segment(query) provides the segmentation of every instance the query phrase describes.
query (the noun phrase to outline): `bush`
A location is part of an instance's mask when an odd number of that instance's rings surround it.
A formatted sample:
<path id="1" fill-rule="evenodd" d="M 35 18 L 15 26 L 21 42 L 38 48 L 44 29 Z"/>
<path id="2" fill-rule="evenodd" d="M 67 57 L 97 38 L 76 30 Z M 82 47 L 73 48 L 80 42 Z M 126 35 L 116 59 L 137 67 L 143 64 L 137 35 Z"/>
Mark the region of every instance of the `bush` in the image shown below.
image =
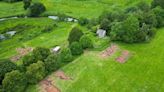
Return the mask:
<path id="1" fill-rule="evenodd" d="M 24 8 L 25 10 L 30 7 L 31 3 L 32 0 L 23 0 L 24 6 Z"/>
<path id="2" fill-rule="evenodd" d="M 141 19 L 139 20 L 140 22 L 140 24 L 146 23 L 145 24 L 150 25 L 151 28 L 152 26 L 152 28 L 157 26 L 157 24 L 156 15 L 151 11 L 147 12 L 145 12 L 141 13 Z"/>
<path id="3" fill-rule="evenodd" d="M 29 66 L 30 64 L 38 62 L 37 61 L 37 60 L 33 54 L 29 55 L 27 55 L 23 57 L 22 62 L 23 60 L 23 65 L 25 66 Z"/>
<path id="4" fill-rule="evenodd" d="M 93 48 L 93 44 L 91 39 L 85 35 L 83 35 L 80 39 L 80 43 L 83 49 L 89 48 Z"/>
<path id="5" fill-rule="evenodd" d="M 81 44 L 78 42 L 74 42 L 70 45 L 70 49 L 72 53 L 72 55 L 79 55 L 83 53 L 83 50 Z"/>
<path id="6" fill-rule="evenodd" d="M 159 6 L 164 9 L 164 0 L 153 0 L 151 6 L 152 4 L 152 8 L 156 8 L 154 7 Z"/>
<path id="7" fill-rule="evenodd" d="M 6 92 L 24 92 L 25 89 L 27 85 L 27 81 L 25 75 L 17 70 L 13 70 L 15 71 L 12 71 L 6 74 L 2 84 L 3 84 L 3 88 L 5 91 Z"/>
<path id="8" fill-rule="evenodd" d="M 28 14 L 26 14 L 30 17 L 37 17 L 42 13 L 45 11 L 46 11 L 46 7 L 41 3 L 35 3 L 31 5 L 28 10 Z"/>
<path id="9" fill-rule="evenodd" d="M 38 47 L 33 50 L 33 54 L 36 60 L 44 61 L 50 54 L 50 50 L 48 48 Z"/>
<path id="10" fill-rule="evenodd" d="M 147 12 L 151 10 L 151 8 L 147 2 L 143 1 L 142 1 L 138 3 L 137 6 L 141 11 Z"/>
<path id="11" fill-rule="evenodd" d="M 4 1 L 10 3 L 21 1 L 23 0 L 0 0 L 0 1 Z"/>
<path id="12" fill-rule="evenodd" d="M 17 65 L 12 62 L 9 60 L 1 60 L 0 63 L 0 86 L 2 83 L 2 81 L 6 73 L 13 71 L 11 70 L 16 70 L 17 69 Z"/>
<path id="13" fill-rule="evenodd" d="M 111 33 L 109 32 L 108 31 L 110 31 L 111 27 L 111 21 L 107 19 L 103 19 L 100 24 L 100 29 L 103 29 L 107 31 L 107 32 L 107 33 Z"/>
<path id="14" fill-rule="evenodd" d="M 153 9 L 154 14 L 155 13 L 157 21 L 157 27 L 159 28 L 164 26 L 164 20 L 163 22 L 164 18 L 164 9 L 161 8 L 161 7 L 157 7 Z"/>
<path id="15" fill-rule="evenodd" d="M 72 61 L 73 59 L 72 53 L 71 52 L 69 48 L 64 48 L 59 54 L 59 58 L 58 56 L 60 63 L 67 63 Z"/>
<path id="16" fill-rule="evenodd" d="M 88 24 L 89 22 L 90 21 L 86 18 L 81 17 L 80 19 L 79 17 L 79 21 L 78 21 L 80 25 L 83 25 L 81 26 Z"/>
<path id="17" fill-rule="evenodd" d="M 38 63 L 34 63 L 27 67 L 26 75 L 28 79 L 28 83 L 33 84 L 35 84 L 41 80 L 45 77 L 45 66 L 43 62 L 41 61 L 36 62 Z"/>
<path id="18" fill-rule="evenodd" d="M 71 42 L 79 41 L 81 37 L 83 34 L 83 33 L 79 28 L 75 27 L 71 30 L 71 31 L 68 38 L 69 44 L 73 43 Z"/>
<path id="19" fill-rule="evenodd" d="M 125 21 L 121 22 L 117 22 L 112 26 L 112 30 L 110 34 L 111 35 L 111 39 L 114 40 L 125 41 L 123 42 L 131 43 L 135 42 L 136 38 L 136 33 L 139 32 L 139 22 L 137 18 L 132 16 L 128 17 Z"/>
<path id="20" fill-rule="evenodd" d="M 53 71 L 58 69 L 60 66 L 60 64 L 57 59 L 57 55 L 53 54 L 50 54 L 45 60 L 44 65 L 45 63 L 45 68 L 47 72 L 48 73 L 54 72 Z"/>

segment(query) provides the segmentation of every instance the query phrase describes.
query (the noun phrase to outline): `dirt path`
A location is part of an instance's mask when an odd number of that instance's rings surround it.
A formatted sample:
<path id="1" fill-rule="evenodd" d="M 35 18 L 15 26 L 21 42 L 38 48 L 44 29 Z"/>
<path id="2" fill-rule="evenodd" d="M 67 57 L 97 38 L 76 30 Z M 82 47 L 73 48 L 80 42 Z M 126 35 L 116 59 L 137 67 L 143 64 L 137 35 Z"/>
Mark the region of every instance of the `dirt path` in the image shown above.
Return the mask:
<path id="1" fill-rule="evenodd" d="M 60 71 L 55 72 L 55 76 L 61 79 L 66 80 L 72 80 L 72 78 L 71 78 L 64 73 L 65 72 L 58 70 Z"/>
<path id="2" fill-rule="evenodd" d="M 113 44 L 105 50 L 100 53 L 100 56 L 103 58 L 108 57 L 114 54 L 119 48 L 117 45 Z"/>
<path id="3" fill-rule="evenodd" d="M 27 48 L 16 48 L 16 53 L 17 51 L 18 55 L 11 57 L 10 60 L 14 62 L 19 60 L 21 58 L 26 55 L 30 52 L 33 51 L 33 48 L 29 47 Z"/>
<path id="4" fill-rule="evenodd" d="M 59 89 L 55 86 L 52 84 L 52 80 L 49 78 L 47 79 L 45 79 L 40 82 L 41 90 L 41 92 L 61 92 L 60 89 Z"/>
<path id="5" fill-rule="evenodd" d="M 128 59 L 130 56 L 130 52 L 127 50 L 123 50 L 125 51 L 122 51 L 121 55 L 117 58 L 116 59 L 117 62 L 121 63 L 125 63 Z"/>

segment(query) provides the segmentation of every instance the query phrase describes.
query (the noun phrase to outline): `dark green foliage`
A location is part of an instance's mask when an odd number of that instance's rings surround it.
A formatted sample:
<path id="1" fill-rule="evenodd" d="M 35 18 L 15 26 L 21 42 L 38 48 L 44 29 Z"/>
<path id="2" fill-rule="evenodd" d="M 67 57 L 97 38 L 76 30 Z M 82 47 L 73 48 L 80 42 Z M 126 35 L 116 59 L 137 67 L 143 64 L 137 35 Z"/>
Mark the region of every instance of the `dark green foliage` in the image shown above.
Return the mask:
<path id="1" fill-rule="evenodd" d="M 139 22 L 137 18 L 132 16 L 128 17 L 125 21 L 118 23 L 117 22 L 112 26 L 112 30 L 110 34 L 111 35 L 111 39 L 114 40 L 118 40 L 123 41 L 129 43 L 135 42 L 136 38 L 136 33 L 139 32 Z"/>
<path id="2" fill-rule="evenodd" d="M 37 60 L 33 54 L 29 55 L 24 56 L 22 62 L 23 60 L 23 65 L 25 66 L 29 66 L 30 64 L 38 62 L 37 61 Z"/>
<path id="3" fill-rule="evenodd" d="M 72 55 L 80 55 L 84 52 L 83 51 L 81 44 L 78 42 L 74 42 L 70 45 L 70 49 L 72 53 Z"/>
<path id="4" fill-rule="evenodd" d="M 152 8 L 156 8 L 154 7 L 159 6 L 164 9 L 164 0 L 153 0 L 152 3 Z"/>
<path id="5" fill-rule="evenodd" d="M 164 26 L 164 9 L 161 8 L 161 7 L 157 7 L 153 9 L 154 14 L 155 13 L 157 21 L 157 27 L 159 28 Z"/>
<path id="6" fill-rule="evenodd" d="M 23 6 L 25 10 L 30 7 L 32 0 L 23 0 L 24 6 Z"/>
<path id="7" fill-rule="evenodd" d="M 150 11 L 151 9 L 150 5 L 146 2 L 144 1 L 142 1 L 138 3 L 137 6 L 139 10 L 146 12 Z"/>
<path id="8" fill-rule="evenodd" d="M 28 79 L 28 83 L 33 84 L 35 84 L 41 80 L 45 77 L 45 71 L 46 73 L 45 68 L 45 66 L 43 62 L 41 61 L 36 62 L 38 63 L 34 63 L 27 67 L 26 71 L 26 75 Z"/>
<path id="9" fill-rule="evenodd" d="M 45 11 L 46 11 L 46 7 L 41 3 L 35 3 L 31 5 L 28 10 L 28 16 L 31 17 L 37 17 Z"/>
<path id="10" fill-rule="evenodd" d="M 17 70 L 13 70 L 15 71 L 12 71 L 6 74 L 4 79 L 2 83 L 3 84 L 3 88 L 5 91 L 6 92 L 24 92 L 25 89 L 27 85 L 27 81 L 25 75 Z"/>
<path id="11" fill-rule="evenodd" d="M 100 25 L 100 29 L 103 29 L 107 31 L 107 35 L 111 34 L 110 33 L 113 22 L 114 22 L 118 21 L 116 22 L 122 21 L 126 18 L 126 14 L 121 10 L 116 10 L 118 11 L 110 12 L 106 11 L 102 13 L 102 14 L 99 18 Z"/>
<path id="12" fill-rule="evenodd" d="M 88 36 L 84 35 L 80 38 L 80 43 L 83 49 L 92 48 L 93 48 L 93 42 L 92 41 Z"/>
<path id="13" fill-rule="evenodd" d="M 152 26 L 152 28 L 157 26 L 157 24 L 156 15 L 151 11 L 149 12 L 142 13 L 142 15 L 140 16 L 142 16 L 140 20 L 140 24 L 146 23 L 145 24 L 150 25 L 151 28 Z"/>
<path id="14" fill-rule="evenodd" d="M 45 63 L 45 68 L 47 73 L 50 73 L 56 70 L 60 67 L 60 64 L 57 59 L 57 55 L 53 54 L 50 54 L 45 60 L 44 65 Z"/>
<path id="15" fill-rule="evenodd" d="M 71 31 L 68 38 L 69 44 L 73 43 L 71 42 L 79 41 L 81 37 L 83 34 L 83 33 L 79 28 L 75 27 L 71 30 Z"/>
<path id="16" fill-rule="evenodd" d="M 18 2 L 19 1 L 23 1 L 21 0 L 0 0 L 0 1 L 4 1 L 10 3 Z"/>
<path id="17" fill-rule="evenodd" d="M 71 52 L 69 48 L 64 48 L 59 54 L 58 61 L 59 59 L 60 63 L 67 63 L 72 61 L 73 59 L 72 53 Z"/>
<path id="18" fill-rule="evenodd" d="M 107 19 L 103 19 L 100 24 L 100 29 L 103 29 L 107 31 L 107 34 L 110 33 L 111 25 L 111 21 Z"/>
<path id="19" fill-rule="evenodd" d="M 50 50 L 48 48 L 38 47 L 33 50 L 33 54 L 36 60 L 44 61 L 44 59 L 46 59 L 50 54 Z"/>
<path id="20" fill-rule="evenodd" d="M 0 86 L 1 84 L 1 83 L 6 73 L 13 71 L 11 70 L 16 70 L 17 69 L 17 65 L 12 62 L 9 60 L 1 60 L 0 63 Z"/>
<path id="21" fill-rule="evenodd" d="M 81 17 L 80 19 L 79 17 L 79 21 L 78 21 L 80 25 L 83 25 L 81 26 L 88 24 L 89 22 L 90 21 L 86 18 Z"/>

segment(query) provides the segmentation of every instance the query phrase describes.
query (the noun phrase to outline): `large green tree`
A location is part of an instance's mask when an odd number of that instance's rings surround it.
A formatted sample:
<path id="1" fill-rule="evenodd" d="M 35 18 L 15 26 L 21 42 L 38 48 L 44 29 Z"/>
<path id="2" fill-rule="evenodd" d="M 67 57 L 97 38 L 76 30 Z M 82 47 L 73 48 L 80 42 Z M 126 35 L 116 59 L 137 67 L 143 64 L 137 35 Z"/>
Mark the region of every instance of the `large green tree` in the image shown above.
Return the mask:
<path id="1" fill-rule="evenodd" d="M 13 70 L 15 71 L 12 71 L 6 74 L 4 79 L 2 83 L 3 84 L 3 88 L 5 92 L 24 92 L 25 88 L 26 88 L 27 84 L 26 76 L 22 73 L 17 70 Z"/>
<path id="2" fill-rule="evenodd" d="M 72 53 L 72 55 L 79 55 L 83 53 L 83 49 L 80 43 L 78 42 L 74 42 L 70 45 L 70 49 Z"/>
<path id="3" fill-rule="evenodd" d="M 152 1 L 152 5 L 153 9 L 154 7 L 159 6 L 163 8 L 164 10 L 164 0 L 154 0 Z"/>
<path id="4" fill-rule="evenodd" d="M 60 63 L 63 63 L 64 64 L 72 61 L 73 59 L 73 57 L 70 49 L 68 48 L 64 48 L 64 50 L 63 48 L 59 54 L 58 61 L 59 59 Z"/>
<path id="5" fill-rule="evenodd" d="M 39 3 L 34 3 L 29 7 L 27 15 L 30 17 L 37 17 L 45 11 L 46 11 L 46 7 L 41 3 L 37 2 Z"/>
<path id="6" fill-rule="evenodd" d="M 1 84 L 1 83 L 6 73 L 13 71 L 11 70 L 16 70 L 17 69 L 17 65 L 12 62 L 9 60 L 1 60 L 0 63 L 0 86 Z"/>
<path id="7" fill-rule="evenodd" d="M 55 54 L 50 54 L 45 60 L 44 62 L 46 71 L 48 73 L 50 73 L 56 70 L 60 67 L 60 63 L 57 59 L 57 55 Z"/>
<path id="8" fill-rule="evenodd" d="M 81 37 L 83 34 L 83 33 L 78 27 L 74 27 L 74 29 L 73 27 L 70 33 L 68 39 L 70 45 L 72 42 L 79 41 Z"/>
<path id="9" fill-rule="evenodd" d="M 27 67 L 26 71 L 26 75 L 28 79 L 28 83 L 32 84 L 36 84 L 38 81 L 42 80 L 45 76 L 45 66 L 43 62 L 41 61 L 36 62 L 38 63 L 34 63 Z"/>

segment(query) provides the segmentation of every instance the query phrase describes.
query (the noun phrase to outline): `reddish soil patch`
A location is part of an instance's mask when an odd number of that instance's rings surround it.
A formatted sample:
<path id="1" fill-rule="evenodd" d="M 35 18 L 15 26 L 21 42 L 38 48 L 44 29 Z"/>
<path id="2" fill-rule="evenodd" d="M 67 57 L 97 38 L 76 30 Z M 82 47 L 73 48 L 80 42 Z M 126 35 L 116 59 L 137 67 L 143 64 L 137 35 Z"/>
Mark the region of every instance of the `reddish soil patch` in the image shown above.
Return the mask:
<path id="1" fill-rule="evenodd" d="M 66 74 L 62 71 L 57 71 L 56 73 L 55 71 L 55 76 L 61 79 L 66 80 L 71 80 L 73 78 L 68 77 L 70 76 L 64 75 Z"/>
<path id="2" fill-rule="evenodd" d="M 57 87 L 52 84 L 52 80 L 48 79 L 46 79 L 40 82 L 40 84 L 42 89 L 41 92 L 61 92 Z"/>
<path id="3" fill-rule="evenodd" d="M 122 52 L 121 56 L 120 56 L 117 58 L 116 59 L 117 62 L 121 63 L 125 63 L 128 59 L 130 56 L 130 55 L 129 51 L 125 50 L 123 51 Z"/>
<path id="4" fill-rule="evenodd" d="M 33 51 L 33 48 L 29 47 L 27 48 L 16 48 L 16 50 L 18 54 L 18 55 L 11 57 L 11 61 L 17 61 L 22 57 L 26 55 L 30 52 Z"/>
<path id="5" fill-rule="evenodd" d="M 107 57 L 112 55 L 118 50 L 118 46 L 116 45 L 111 45 L 111 46 L 107 48 L 107 49 L 102 52 L 101 52 L 100 56 L 101 54 L 101 57 Z"/>

